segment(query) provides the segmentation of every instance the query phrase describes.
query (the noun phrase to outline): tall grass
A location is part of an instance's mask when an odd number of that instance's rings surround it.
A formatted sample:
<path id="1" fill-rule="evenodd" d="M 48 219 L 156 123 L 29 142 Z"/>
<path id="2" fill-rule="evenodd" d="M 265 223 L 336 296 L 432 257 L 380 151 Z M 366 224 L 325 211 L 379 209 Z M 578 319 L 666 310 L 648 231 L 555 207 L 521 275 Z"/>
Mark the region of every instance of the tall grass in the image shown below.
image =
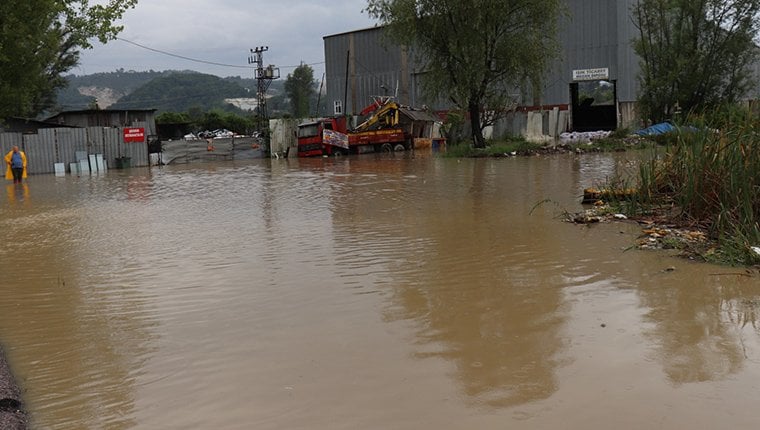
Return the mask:
<path id="1" fill-rule="evenodd" d="M 641 195 L 650 202 L 671 202 L 679 211 L 678 215 L 683 221 L 707 228 L 712 237 L 719 241 L 720 248 L 718 252 L 723 261 L 735 264 L 749 264 L 760 263 L 760 256 L 751 251 L 751 246 L 760 246 L 760 121 L 747 115 L 724 114 L 710 117 L 702 116 L 691 121 L 697 127 L 681 128 L 669 145 L 665 147 L 664 154 L 641 166 L 639 185 Z"/>
<path id="2" fill-rule="evenodd" d="M 523 138 L 509 138 L 499 141 L 490 141 L 486 147 L 482 149 L 473 148 L 470 144 L 462 143 L 448 146 L 444 156 L 451 158 L 493 157 L 509 155 L 513 153 L 523 155 L 528 154 L 541 148 L 541 144 L 529 142 Z"/>

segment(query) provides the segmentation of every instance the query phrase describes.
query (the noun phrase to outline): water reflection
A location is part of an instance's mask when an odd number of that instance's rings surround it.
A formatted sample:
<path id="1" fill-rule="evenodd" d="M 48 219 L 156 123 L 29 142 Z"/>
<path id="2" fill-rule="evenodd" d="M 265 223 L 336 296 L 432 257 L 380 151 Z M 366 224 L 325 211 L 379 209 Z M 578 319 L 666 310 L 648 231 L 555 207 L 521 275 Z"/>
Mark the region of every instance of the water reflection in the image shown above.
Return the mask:
<path id="1" fill-rule="evenodd" d="M 97 218 L 84 207 L 54 208 L 46 205 L 42 196 L 35 205 L 10 206 L 0 221 L 3 248 L 1 248 L 3 299 L 0 303 L 0 335 L 6 344 L 17 374 L 24 376 L 20 383 L 25 391 L 34 428 L 81 428 L 83 423 L 96 427 L 119 429 L 131 428 L 136 424 L 131 417 L 134 411 L 134 384 L 149 350 L 150 322 L 138 317 L 143 312 L 146 301 L 128 280 L 133 275 L 116 272 L 127 262 L 110 260 L 112 247 L 129 246 L 117 241 L 99 243 L 97 229 L 110 230 L 109 219 Z M 45 188 L 47 179 L 35 178 L 34 190 Z M 30 193 L 25 183 L 24 193 Z"/>
<path id="2" fill-rule="evenodd" d="M 373 249 L 377 260 L 394 262 L 388 269 L 393 305 L 385 312 L 387 321 L 408 320 L 417 324 L 417 359 L 441 358 L 453 362 L 457 378 L 470 402 L 493 407 L 511 406 L 549 397 L 557 389 L 556 368 L 560 363 L 564 343 L 560 333 L 566 317 L 560 288 L 552 285 L 555 274 L 548 270 L 553 253 L 540 248 L 556 228 L 542 223 L 537 225 L 525 220 L 534 202 L 522 198 L 527 191 L 548 182 L 525 165 L 513 164 L 514 173 L 505 178 L 498 165 L 488 161 L 453 165 L 451 159 L 425 166 L 389 162 L 381 171 L 373 169 L 374 178 L 362 180 L 364 173 L 359 163 L 352 163 L 351 177 L 333 197 L 337 248 L 348 254 L 360 253 L 362 249 Z M 572 175 L 572 170 L 567 168 L 548 181 L 569 183 L 562 175 Z M 364 188 L 372 194 L 360 203 L 346 196 L 358 195 Z M 381 188 L 368 186 L 375 182 L 383 183 Z M 424 193 L 426 198 L 414 199 L 415 195 Z"/>
<path id="3" fill-rule="evenodd" d="M 20 184 L 12 184 L 6 185 L 6 188 L 8 199 L 9 204 L 13 205 L 16 204 L 21 204 L 28 205 L 29 201 L 30 193 L 28 184 L 24 182 Z"/>
<path id="4" fill-rule="evenodd" d="M 639 227 L 625 224 L 576 227 L 557 221 L 558 208 L 577 211 L 580 192 L 621 167 L 621 159 L 562 157 L 491 160 L 458 160 L 374 155 L 310 160 L 262 160 L 110 172 L 101 177 L 32 178 L 28 207 L 0 200 L 0 279 L 4 292 L 0 307 L 0 333 L 26 389 L 37 428 L 336 428 L 435 428 L 503 428 L 505 423 L 533 419 L 529 428 L 579 428 L 579 410 L 604 414 L 597 424 L 615 428 L 620 416 L 644 418 L 639 428 L 657 427 L 659 422 L 647 421 L 653 403 L 682 406 L 672 417 L 689 417 L 682 407 L 707 410 L 718 402 L 701 395 L 719 386 L 734 389 L 747 401 L 757 401 L 751 377 L 760 374 L 756 277 L 711 275 L 703 266 L 667 260 L 660 254 L 623 251 Z M 675 272 L 663 272 L 661 265 L 677 265 Z M 542 199 L 557 203 L 535 207 Z"/>
<path id="5" fill-rule="evenodd" d="M 701 270 L 696 276 L 676 279 L 665 279 L 660 276 L 660 282 L 644 284 L 640 292 L 644 305 L 651 309 L 645 319 L 654 324 L 651 334 L 659 347 L 658 356 L 662 363 L 666 374 L 673 383 L 679 384 L 719 380 L 740 372 L 748 359 L 757 359 L 757 351 L 751 351 L 758 343 L 758 317 L 757 280 L 740 275 L 710 276 L 706 278 Z"/>

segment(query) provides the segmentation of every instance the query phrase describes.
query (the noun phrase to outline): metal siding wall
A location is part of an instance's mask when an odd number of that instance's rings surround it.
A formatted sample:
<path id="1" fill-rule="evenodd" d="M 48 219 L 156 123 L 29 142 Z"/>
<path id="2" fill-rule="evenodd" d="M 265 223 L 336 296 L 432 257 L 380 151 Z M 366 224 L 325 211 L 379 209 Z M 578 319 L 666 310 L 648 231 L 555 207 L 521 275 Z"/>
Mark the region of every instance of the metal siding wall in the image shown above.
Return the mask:
<path id="1" fill-rule="evenodd" d="M 87 139 L 87 129 L 77 129 L 61 128 L 59 129 L 53 129 L 54 136 L 42 135 L 48 145 L 50 138 L 54 139 L 57 144 L 58 156 L 58 162 L 64 162 L 68 169 L 69 164 L 77 161 L 76 156 L 76 151 L 83 151 L 89 153 Z"/>
<path id="2" fill-rule="evenodd" d="M 638 36 L 638 31 L 631 18 L 631 9 L 638 0 L 619 0 L 617 3 L 617 11 L 618 33 L 617 37 L 618 43 L 618 82 L 617 89 L 619 102 L 632 102 L 636 100 L 639 92 L 638 74 L 640 70 L 639 62 L 639 58 L 635 53 L 633 49 L 632 40 Z"/>
<path id="3" fill-rule="evenodd" d="M 26 135 L 24 140 L 28 139 L 27 145 L 35 148 L 31 155 L 30 166 L 35 158 L 40 159 L 42 170 L 31 170 L 36 173 L 52 173 L 55 171 L 54 166 L 55 163 L 65 162 L 66 160 L 61 159 L 60 152 L 55 140 L 55 129 L 47 129 L 46 133 L 39 133 L 44 130 L 39 130 L 37 135 Z"/>
<path id="4" fill-rule="evenodd" d="M 619 69 L 618 62 L 618 0 L 566 0 L 570 15 L 560 21 L 558 39 L 561 46 L 561 55 L 550 69 L 546 79 L 546 83 L 542 100 L 543 104 L 564 104 L 569 103 L 569 85 L 572 80 L 572 70 L 605 67 L 610 68 L 610 79 L 614 80 L 619 79 L 618 74 Z"/>
<path id="5" fill-rule="evenodd" d="M 148 152 L 147 141 L 141 142 L 123 143 L 123 149 L 124 155 L 131 158 L 130 162 L 132 167 L 144 167 L 149 166 L 149 156 Z M 145 129 L 147 140 L 147 134 L 149 130 L 148 124 L 144 122 L 135 122 L 133 127 L 141 127 Z M 123 137 L 123 128 L 120 131 Z"/>
<path id="6" fill-rule="evenodd" d="M 116 166 L 115 158 L 125 156 L 122 151 L 122 145 L 123 136 L 121 128 L 106 128 L 98 127 L 102 136 L 104 152 L 103 152 L 107 165 L 107 167 L 112 168 Z"/>
<path id="7" fill-rule="evenodd" d="M 347 83 L 345 78 L 346 62 L 346 55 L 348 48 L 348 35 L 338 35 L 324 38 L 326 67 L 326 76 L 325 80 L 326 84 L 326 95 L 327 111 L 330 116 L 333 112 L 333 105 L 336 100 L 340 100 L 344 105 L 344 113 L 346 109 L 344 98 L 344 89 Z"/>
<path id="8" fill-rule="evenodd" d="M 10 152 L 13 146 L 18 146 L 23 149 L 23 142 L 21 133 L 10 133 L 4 132 L 0 134 L 0 157 L 4 157 L 8 152 Z M 6 166 L 3 165 L 0 175 L 4 175 Z"/>
<path id="9" fill-rule="evenodd" d="M 572 79 L 572 70 L 589 68 L 606 67 L 610 68 L 610 79 L 617 80 L 618 99 L 622 102 L 635 100 L 637 91 L 638 58 L 633 51 L 631 39 L 636 36 L 636 30 L 630 18 L 630 8 L 637 0 L 565 0 L 570 15 L 562 19 L 559 28 L 560 55 L 550 68 L 545 79 L 542 104 L 569 104 L 569 85 Z M 348 104 L 344 103 L 344 112 L 348 113 L 369 103 L 372 95 L 382 95 L 381 82 L 388 86 L 390 95 L 395 91 L 397 81 L 401 82 L 401 48 L 384 40 L 382 36 L 384 28 L 377 28 L 324 37 L 328 112 L 332 112 L 333 100 L 344 100 L 346 57 L 350 37 L 353 33 L 355 46 L 357 83 L 357 107 L 350 106 L 352 97 L 349 90 Z M 422 100 L 420 89 L 422 77 L 414 74 L 422 68 L 415 55 L 414 50 L 410 50 L 408 66 L 408 92 L 411 96 L 410 103 L 418 106 L 423 104 L 443 108 L 447 107 L 432 101 Z M 525 103 L 530 105 L 530 99 L 525 99 Z M 400 88 L 399 95 L 405 91 Z"/>
<path id="10" fill-rule="evenodd" d="M 332 107 L 335 100 L 341 100 L 344 105 L 344 113 L 357 113 L 366 106 L 370 104 L 373 96 L 386 94 L 381 85 L 386 86 L 388 96 L 395 93 L 397 83 L 401 84 L 401 49 L 385 40 L 383 36 L 383 29 L 379 27 L 366 30 L 326 37 L 324 41 L 325 45 L 326 75 L 328 112 L 332 113 Z M 354 41 L 354 50 L 353 54 L 355 69 L 355 75 L 349 75 L 349 87 L 347 101 L 345 91 L 346 55 L 349 48 L 349 40 L 353 35 Z M 351 83 L 354 79 L 356 83 L 356 94 L 352 93 Z M 400 95 L 404 92 L 404 88 L 399 88 Z M 355 99 L 357 106 L 352 106 Z"/>
<path id="11" fill-rule="evenodd" d="M 54 172 L 54 165 L 57 161 L 56 156 L 55 146 L 46 144 L 39 134 L 35 135 L 32 134 L 23 136 L 24 144 L 24 150 L 27 156 L 28 163 L 27 170 L 28 174 L 49 173 Z"/>
<path id="12" fill-rule="evenodd" d="M 64 163 L 68 169 L 70 163 L 76 162 L 76 151 L 83 151 L 89 154 L 103 154 L 109 168 L 115 166 L 115 158 L 123 156 L 131 157 L 131 167 L 144 167 L 149 166 L 149 156 L 146 142 L 123 144 L 123 128 L 88 127 L 90 128 L 61 128 L 39 129 L 38 134 L 0 133 L 0 150 L 4 156 L 15 144 L 24 150 L 28 158 L 28 174 L 42 174 L 55 172 L 54 163 Z M 136 123 L 136 127 L 144 127 L 148 131 L 148 123 Z"/>
<path id="13" fill-rule="evenodd" d="M 357 112 L 372 102 L 372 96 L 385 95 L 394 95 L 398 84 L 399 88 L 399 96 L 408 89 L 400 88 L 402 67 L 401 54 L 402 50 L 387 39 L 382 28 L 355 34 L 355 45 L 357 53 L 357 79 L 361 82 L 360 89 L 357 95 Z M 409 103 L 405 99 L 400 102 Z M 385 86 L 384 90 L 381 86 Z"/>
<path id="14" fill-rule="evenodd" d="M 105 149 L 103 137 L 102 127 L 90 127 L 86 129 L 87 140 L 87 144 L 89 149 L 89 153 L 94 154 L 103 154 L 105 160 Z"/>

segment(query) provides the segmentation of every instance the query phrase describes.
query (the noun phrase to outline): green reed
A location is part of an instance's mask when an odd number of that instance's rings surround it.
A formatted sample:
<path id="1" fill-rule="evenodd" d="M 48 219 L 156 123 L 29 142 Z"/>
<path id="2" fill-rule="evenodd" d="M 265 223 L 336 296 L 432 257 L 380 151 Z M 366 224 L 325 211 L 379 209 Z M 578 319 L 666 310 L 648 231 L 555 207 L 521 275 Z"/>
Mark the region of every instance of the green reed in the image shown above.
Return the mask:
<path id="1" fill-rule="evenodd" d="M 677 210 L 682 222 L 706 228 L 714 239 L 718 240 L 720 247 L 719 252 L 723 261 L 734 264 L 751 264 L 760 262 L 760 257 L 751 250 L 751 246 L 760 246 L 760 130 L 760 121 L 747 115 L 716 115 L 711 118 L 704 116 L 691 119 L 692 127 L 681 127 L 664 148 L 664 153 L 641 165 L 640 169 L 639 188 L 641 196 L 650 203 L 671 203 Z"/>

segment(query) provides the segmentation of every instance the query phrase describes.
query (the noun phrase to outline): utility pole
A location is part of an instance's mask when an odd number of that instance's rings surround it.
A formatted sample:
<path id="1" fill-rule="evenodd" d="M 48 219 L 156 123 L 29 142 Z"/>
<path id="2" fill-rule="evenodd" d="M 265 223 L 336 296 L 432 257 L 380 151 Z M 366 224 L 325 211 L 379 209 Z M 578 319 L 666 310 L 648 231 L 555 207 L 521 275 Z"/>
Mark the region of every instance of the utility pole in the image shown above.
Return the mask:
<path id="1" fill-rule="evenodd" d="M 257 81 L 257 113 L 256 117 L 257 129 L 262 140 L 262 152 L 268 156 L 270 152 L 270 139 L 269 120 L 267 106 L 266 93 L 272 81 L 280 78 L 280 70 L 273 65 L 264 66 L 263 59 L 263 53 L 269 50 L 269 46 L 261 46 L 250 50 L 249 64 L 256 64 L 255 77 Z"/>

